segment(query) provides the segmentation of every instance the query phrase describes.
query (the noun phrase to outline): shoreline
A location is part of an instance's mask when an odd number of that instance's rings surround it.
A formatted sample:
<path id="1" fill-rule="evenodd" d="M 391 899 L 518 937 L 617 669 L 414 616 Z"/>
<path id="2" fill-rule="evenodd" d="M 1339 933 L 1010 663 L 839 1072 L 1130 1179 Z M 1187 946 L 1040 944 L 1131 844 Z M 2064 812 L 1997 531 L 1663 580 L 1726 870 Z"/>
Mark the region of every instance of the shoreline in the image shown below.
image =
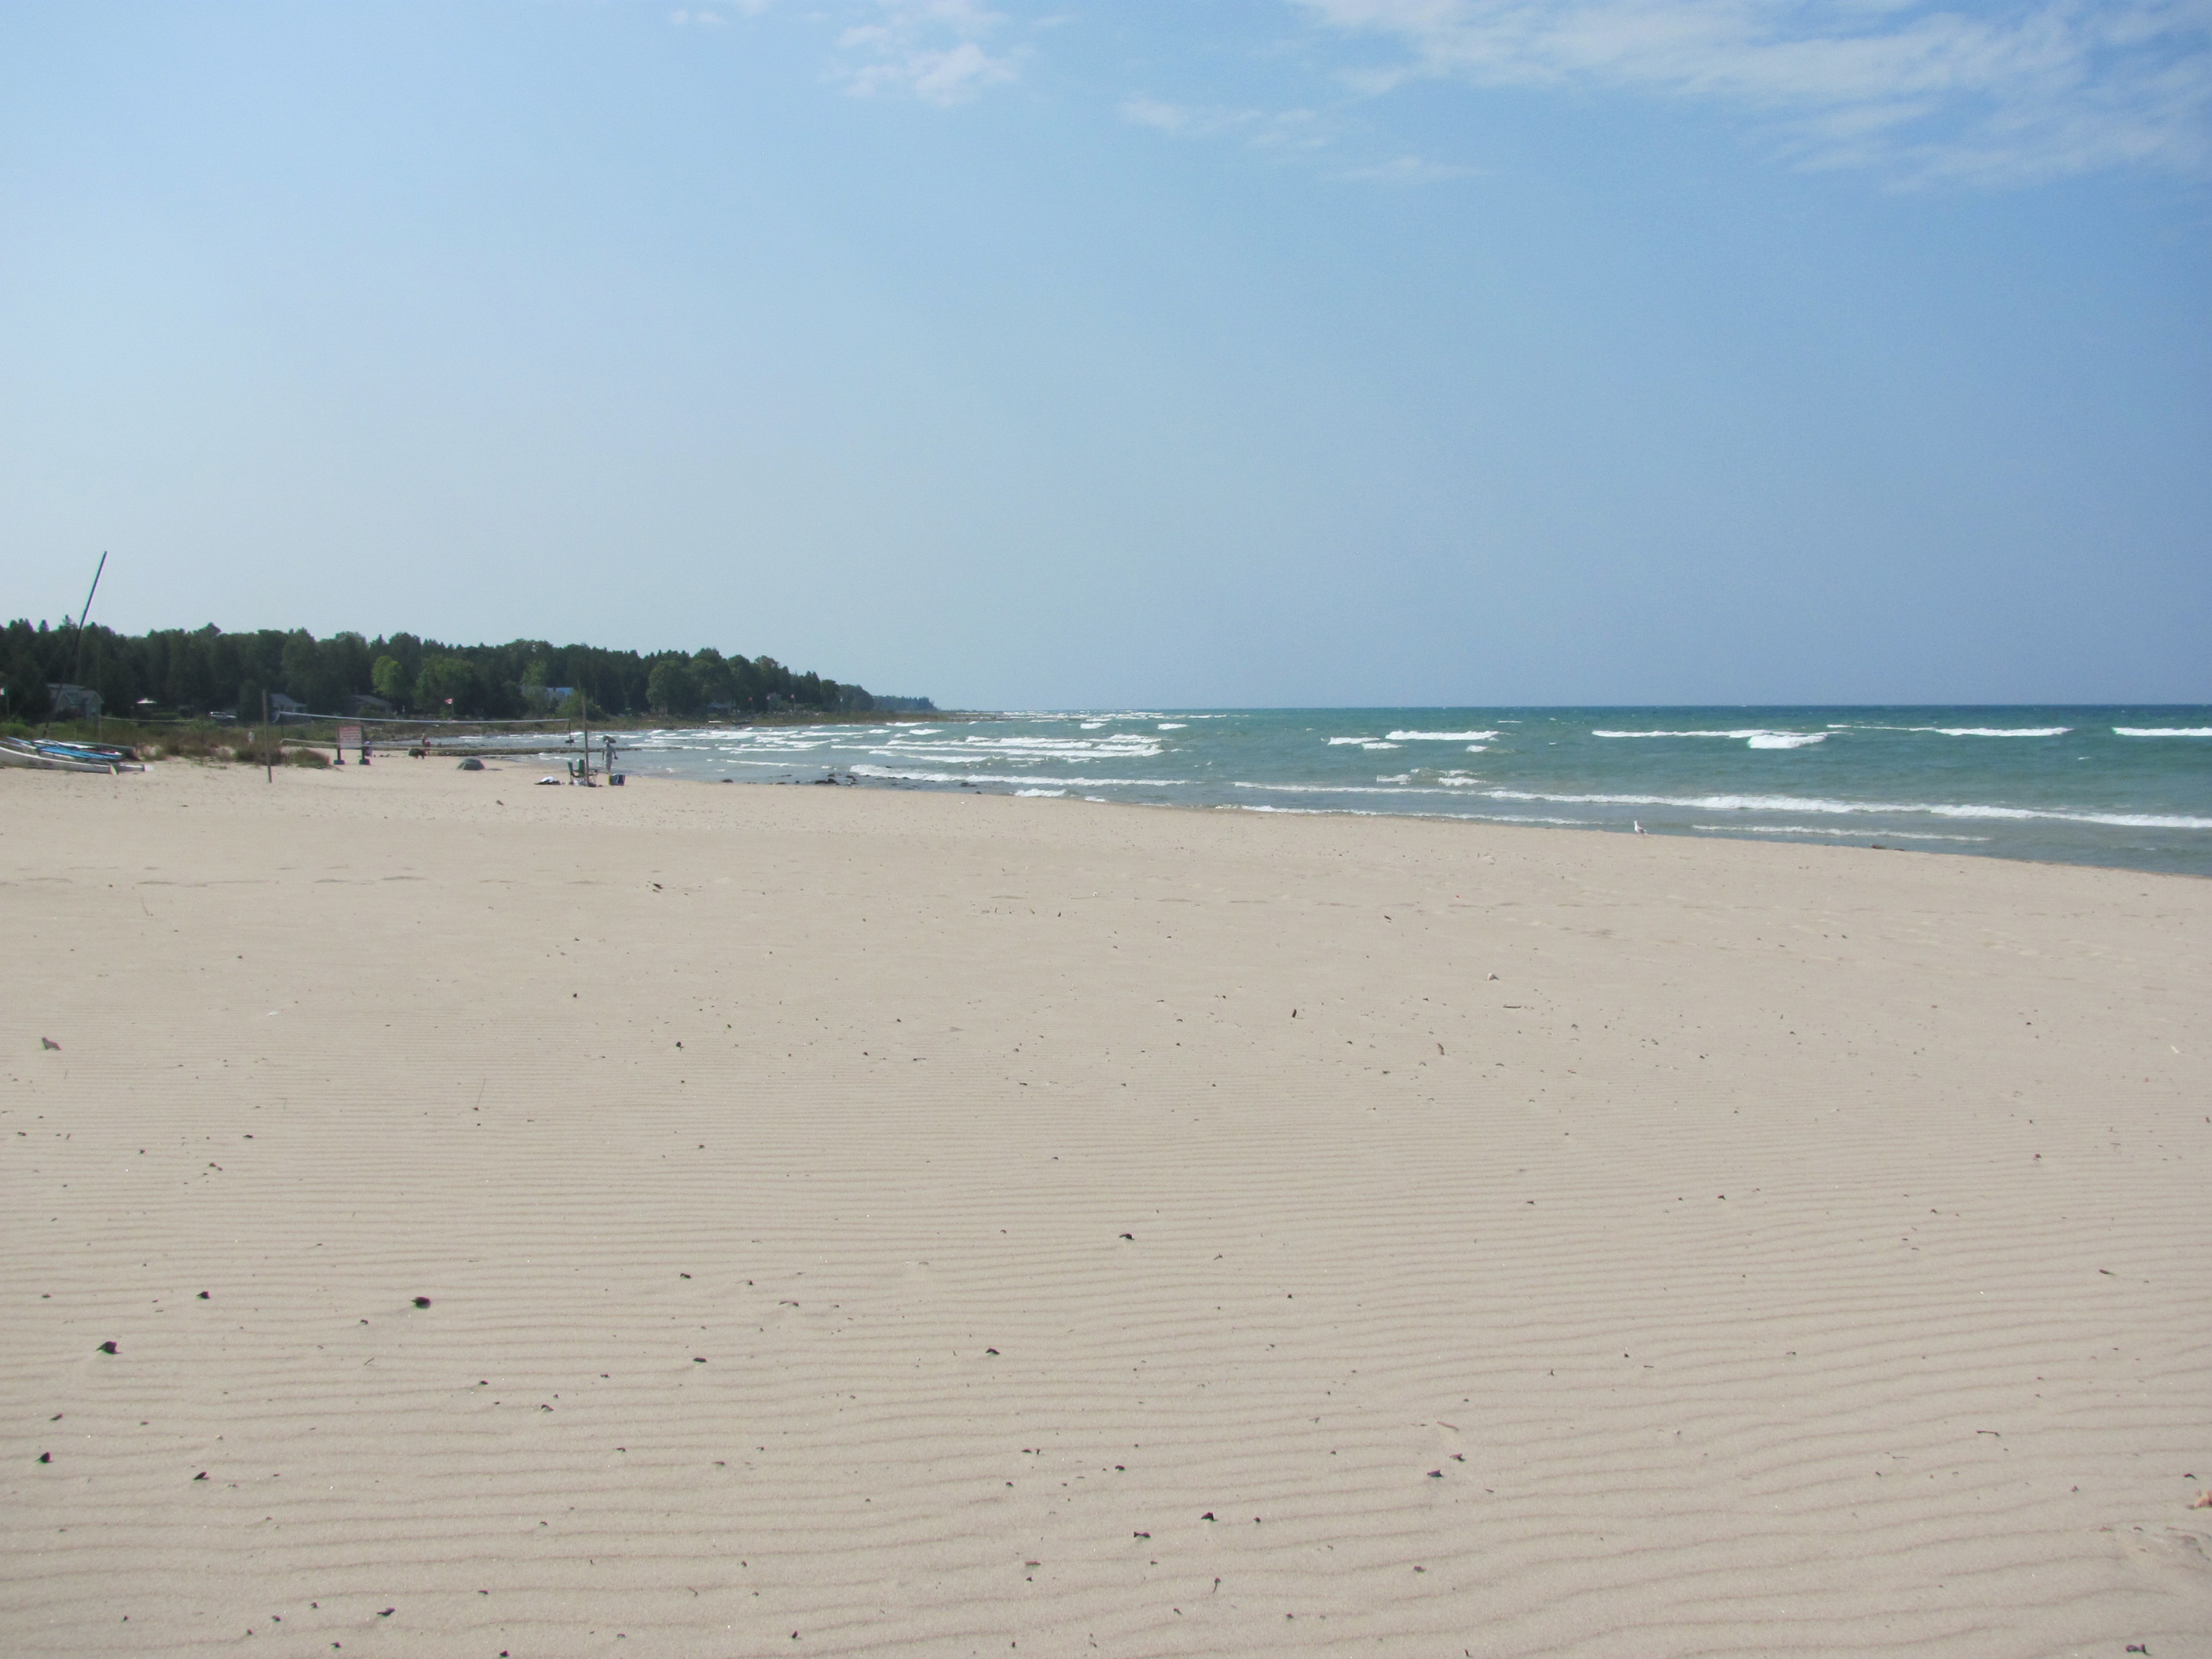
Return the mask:
<path id="1" fill-rule="evenodd" d="M 627 771 L 714 779 L 816 781 L 825 774 L 877 787 L 962 787 L 1164 804 L 1475 819 L 1691 836 L 1712 835 L 1963 851 L 2004 858 L 2212 875 L 2212 797 L 2192 764 L 2212 734 L 2212 710 L 2028 710 L 1992 726 L 1986 714 L 1887 709 L 1603 714 L 1576 710 L 1462 711 L 1445 719 L 1409 711 L 1310 711 L 1017 717 L 990 724 L 714 733 L 666 728 L 634 734 L 623 750 Z"/>
<path id="2" fill-rule="evenodd" d="M 1426 817 L 1921 851 L 1939 849 L 2009 860 L 2212 877 L 2212 799 L 2188 763 L 2212 735 L 2212 706 L 1868 708 L 1182 711 L 1171 720 L 1148 714 L 945 714 L 684 726 L 644 720 L 589 734 L 621 741 L 624 771 L 726 781 L 836 781 L 879 787 L 960 788 L 1304 815 Z M 432 731 L 433 754 L 574 760 L 577 732 L 551 738 Z M 334 752 L 319 738 L 291 752 L 309 757 Z M 411 756 L 425 734 L 418 730 L 398 747 Z"/>
<path id="3" fill-rule="evenodd" d="M 533 787 L 534 767 L 460 771 L 395 759 L 366 773 L 187 767 L 116 778 L 0 773 L 0 857 L 14 950 L 1 959 L 4 1494 L 0 1638 L 20 1653 L 170 1653 L 266 1637 L 362 1654 L 1036 1651 L 1638 1653 L 2187 1650 L 2212 1636 L 2202 1402 L 2212 1377 L 2202 1007 L 2212 980 L 2212 890 L 2122 870 L 1670 837 L 1495 833 L 1518 826 L 1247 812 L 1130 813 L 969 791 Z"/>
<path id="4" fill-rule="evenodd" d="M 1658 825 L 1644 831 L 1599 822 L 1567 823 L 1548 819 L 1415 810 L 1383 811 L 1351 807 L 1277 806 L 1261 803 L 1125 799 L 1081 793 L 1074 788 L 986 788 L 954 783 L 934 785 L 847 774 L 840 778 L 831 774 L 817 779 L 714 779 L 665 773 L 624 773 L 630 783 L 784 787 L 838 787 L 915 794 L 989 795 L 1005 799 L 1065 799 L 1095 805 L 1205 813 L 1236 812 L 1267 817 L 1331 818 L 1371 823 L 1403 822 L 1613 836 L 1636 834 L 1676 842 L 1728 841 L 1741 844 L 1898 852 L 2066 869 L 2100 870 L 2193 881 L 2212 880 L 2212 872 L 2164 869 L 1966 848 L 1889 844 L 1895 842 L 1965 841 L 1970 837 L 1868 829 L 1772 829 L 1753 826 L 1697 825 L 1687 833 L 1679 827 Z M 512 750 L 438 750 L 436 756 L 471 754 L 489 763 L 517 753 Z M 558 758 L 562 748 L 528 752 Z"/>
<path id="5" fill-rule="evenodd" d="M 609 787 L 602 777 L 592 788 L 832 788 L 902 797 L 1060 801 L 1077 805 L 1207 816 L 1231 814 L 1264 818 L 1306 819 L 1374 824 L 1397 823 L 1568 836 L 1632 836 L 1633 831 L 1602 823 L 1566 824 L 1549 820 L 1416 811 L 1382 811 L 1347 807 L 1305 808 L 1244 803 L 1128 799 L 1079 793 L 1073 787 L 1048 792 L 914 783 L 901 780 L 851 776 L 839 778 L 736 779 L 624 771 L 625 784 Z M 1642 832 L 1643 839 L 1679 844 L 1756 846 L 1785 851 L 1893 852 L 1989 863 L 2192 882 L 2212 879 L 2196 872 L 2164 870 L 1960 848 L 1855 845 L 1839 839 L 1845 835 L 1919 839 L 1878 830 L 1834 830 L 1837 839 L 1784 840 L 1782 832 L 1729 826 L 1699 827 L 1703 834 L 1656 827 Z M 427 757 L 412 757 L 404 748 L 380 751 L 374 764 L 418 768 L 422 760 L 481 759 L 487 775 L 532 774 L 526 787 L 556 787 L 543 764 L 523 763 L 518 755 L 543 763 L 583 753 L 580 744 L 538 750 L 435 749 Z M 144 763 L 147 768 L 179 766 L 214 776 L 263 769 L 258 760 L 216 761 L 193 756 L 168 755 Z M 343 768 L 277 764 L 276 778 L 350 771 L 355 762 Z M 331 744 L 286 744 L 321 752 Z M 577 787 L 563 776 L 557 787 Z"/>

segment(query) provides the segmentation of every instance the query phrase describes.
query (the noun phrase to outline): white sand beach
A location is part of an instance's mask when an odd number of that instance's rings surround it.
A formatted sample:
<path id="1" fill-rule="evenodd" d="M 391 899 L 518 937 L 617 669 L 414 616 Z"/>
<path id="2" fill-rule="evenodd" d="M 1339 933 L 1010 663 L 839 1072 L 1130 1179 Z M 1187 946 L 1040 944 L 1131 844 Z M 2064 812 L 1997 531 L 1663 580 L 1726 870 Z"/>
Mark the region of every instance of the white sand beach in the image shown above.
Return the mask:
<path id="1" fill-rule="evenodd" d="M 395 757 L 335 772 L 162 765 L 120 779 L 0 773 L 0 1206 L 2 1650 L 10 1655 L 668 1656 L 839 1655 L 2101 1655 L 2212 1653 L 2212 883 L 1960 857 L 1402 821 L 1179 811 L 958 794 L 653 783 L 590 792 Z"/>

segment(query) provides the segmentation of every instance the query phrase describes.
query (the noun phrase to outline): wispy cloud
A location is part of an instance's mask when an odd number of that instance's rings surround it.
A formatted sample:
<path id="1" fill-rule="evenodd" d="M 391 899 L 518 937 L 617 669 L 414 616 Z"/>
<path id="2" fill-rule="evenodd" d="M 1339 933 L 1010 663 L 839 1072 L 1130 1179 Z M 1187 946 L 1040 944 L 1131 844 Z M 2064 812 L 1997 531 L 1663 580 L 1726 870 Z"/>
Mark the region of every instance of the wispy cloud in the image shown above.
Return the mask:
<path id="1" fill-rule="evenodd" d="M 878 0 L 872 19 L 844 29 L 837 43 L 848 58 L 840 74 L 849 91 L 860 97 L 898 90 L 943 106 L 966 101 L 989 87 L 1018 78 L 1019 50 L 994 52 L 985 45 L 1008 21 L 1003 14 L 987 9 L 974 0 Z"/>
<path id="2" fill-rule="evenodd" d="M 767 9 L 770 0 L 722 0 L 722 10 L 709 8 L 677 9 L 668 14 L 668 21 L 676 27 L 693 27 L 708 30 L 718 29 L 728 23 L 730 12 L 743 16 L 757 15 Z"/>
<path id="3" fill-rule="evenodd" d="M 1313 149 L 1327 144 L 1332 137 L 1322 116 L 1316 111 L 1302 108 L 1272 110 L 1176 104 L 1140 95 L 1126 99 L 1120 107 L 1123 118 L 1131 123 L 1178 137 L 1233 137 L 1261 149 Z"/>
<path id="4" fill-rule="evenodd" d="M 1354 76 L 1365 90 L 1381 91 L 1414 77 L 1452 77 L 1483 85 L 1598 85 L 1731 105 L 1773 125 L 1793 152 L 1814 165 L 1879 164 L 1912 177 L 2008 185 L 2130 165 L 2200 175 L 2212 170 L 2212 0 L 2052 0 L 1947 9 L 1919 0 L 1291 0 L 1328 26 L 1394 42 L 1394 59 Z"/>
<path id="5" fill-rule="evenodd" d="M 1380 163 L 1341 168 L 1327 176 L 1342 180 L 1411 187 L 1445 182 L 1474 175 L 1479 170 L 1465 167 L 1437 162 L 1419 155 L 1403 155 Z"/>

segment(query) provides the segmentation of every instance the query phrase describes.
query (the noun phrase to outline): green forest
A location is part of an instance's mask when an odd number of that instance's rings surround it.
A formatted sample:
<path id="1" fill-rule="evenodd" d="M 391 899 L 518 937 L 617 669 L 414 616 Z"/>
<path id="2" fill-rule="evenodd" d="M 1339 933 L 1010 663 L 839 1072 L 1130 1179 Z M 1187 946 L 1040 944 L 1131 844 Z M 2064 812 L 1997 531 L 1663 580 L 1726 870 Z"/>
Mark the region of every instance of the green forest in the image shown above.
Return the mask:
<path id="1" fill-rule="evenodd" d="M 52 712 L 50 684 L 78 684 L 97 691 L 105 714 L 129 718 L 237 714 L 258 719 L 264 694 L 280 694 L 316 715 L 384 712 L 372 698 L 403 716 L 492 720 L 561 715 L 623 716 L 750 715 L 781 710 L 828 714 L 871 711 L 879 705 L 863 688 L 788 668 L 768 657 L 725 656 L 714 649 L 645 653 L 527 640 L 497 645 L 452 645 L 403 633 L 371 639 L 346 631 L 319 640 L 305 629 L 226 632 L 214 626 L 124 635 L 95 624 L 83 629 L 16 620 L 0 634 L 1 719 L 40 720 Z M 926 706 L 926 699 L 885 699 L 884 707 Z"/>

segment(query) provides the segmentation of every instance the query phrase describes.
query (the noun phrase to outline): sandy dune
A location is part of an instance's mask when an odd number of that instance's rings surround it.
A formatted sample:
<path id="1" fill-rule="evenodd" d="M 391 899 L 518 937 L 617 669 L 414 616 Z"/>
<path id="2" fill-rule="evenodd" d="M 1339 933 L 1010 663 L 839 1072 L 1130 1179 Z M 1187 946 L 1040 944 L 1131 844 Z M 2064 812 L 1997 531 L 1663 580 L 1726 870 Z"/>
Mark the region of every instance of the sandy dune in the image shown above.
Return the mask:
<path id="1" fill-rule="evenodd" d="M 847 1654 L 1931 1655 L 2212 1654 L 2212 883 L 1963 859 L 1399 822 L 1168 812 L 1052 800 L 664 784 L 587 792 L 392 758 L 367 771 L 262 775 L 172 764 L 122 780 L 0 774 L 0 1198 L 2 1652 L 481 1656 Z"/>

